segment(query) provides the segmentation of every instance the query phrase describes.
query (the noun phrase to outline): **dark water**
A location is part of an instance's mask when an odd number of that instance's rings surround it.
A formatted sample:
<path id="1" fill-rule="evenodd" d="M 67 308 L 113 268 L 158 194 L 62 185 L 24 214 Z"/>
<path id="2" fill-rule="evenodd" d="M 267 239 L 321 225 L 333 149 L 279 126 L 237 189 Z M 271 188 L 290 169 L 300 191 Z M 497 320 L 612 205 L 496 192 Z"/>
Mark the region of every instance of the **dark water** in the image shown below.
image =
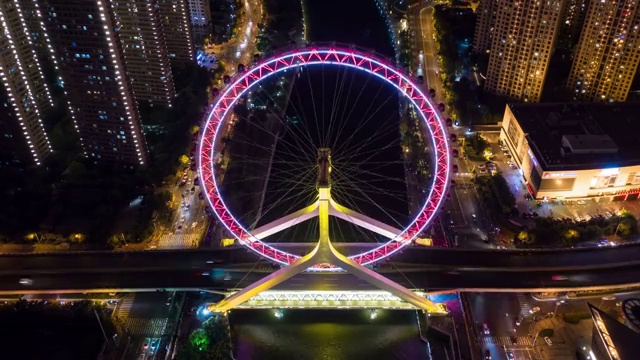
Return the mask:
<path id="1" fill-rule="evenodd" d="M 237 360 L 271 359 L 290 360 L 345 360 L 349 359 L 384 360 L 416 360 L 427 359 L 427 345 L 421 342 L 419 338 L 414 311 L 378 310 L 378 318 L 370 320 L 370 310 L 284 310 L 282 319 L 276 319 L 273 310 L 236 310 L 231 313 L 230 317 L 236 350 L 235 355 Z"/>
<path id="2" fill-rule="evenodd" d="M 340 201 L 341 190 L 348 191 L 349 181 L 337 175 L 342 171 L 376 185 L 365 190 L 367 195 L 347 199 L 347 206 L 362 208 L 367 215 L 397 226 L 396 222 L 407 222 L 406 187 L 403 180 L 399 129 L 398 100 L 395 91 L 380 81 L 359 72 L 333 67 L 322 66 L 303 70 L 294 86 L 287 115 L 297 120 L 278 142 L 272 173 L 274 179 L 267 194 L 266 204 L 280 203 L 279 207 L 263 216 L 261 223 L 266 222 L 302 207 L 306 200 L 312 201 L 315 185 L 315 172 L 296 179 L 300 188 L 282 178 L 286 174 L 298 174 L 313 167 L 315 162 L 315 154 L 291 153 L 289 144 L 294 144 L 309 134 L 308 151 L 327 145 L 332 148 L 334 168 L 332 194 Z M 378 318 L 371 320 L 369 310 L 285 310 L 283 319 L 276 319 L 273 310 L 235 310 L 230 317 L 237 360 L 262 359 L 336 360 L 347 359 L 386 360 L 414 360 L 427 359 L 427 345 L 419 340 L 415 311 L 378 310 Z M 371 49 L 387 57 L 393 56 L 386 28 L 373 0 L 304 0 L 309 41 L 348 43 Z M 344 128 L 334 133 L 329 145 L 323 139 L 329 126 L 333 103 L 344 122 Z M 336 224 L 332 224 L 332 241 L 359 241 L 366 235 L 336 231 Z M 304 235 L 314 226 L 311 220 L 309 225 L 288 238 L 295 241 L 313 241 Z M 346 92 L 334 99 L 335 89 L 344 81 L 354 87 L 349 96 Z M 360 126 L 371 111 L 372 104 L 378 109 L 365 126 Z M 385 176 L 386 180 L 362 175 L 369 170 Z M 366 204 L 367 199 L 381 203 L 384 211 Z M 359 152 L 352 150 L 357 143 L 368 143 Z M 362 173 L 358 174 L 352 163 L 360 163 Z M 278 234 L 279 241 L 287 240 L 286 232 Z M 292 193 L 299 195 L 287 201 L 282 201 Z M 375 187 L 385 189 L 386 193 L 375 191 Z M 358 129 L 358 137 L 350 137 Z M 317 130 L 306 132 L 303 127 Z M 380 163 L 389 163 L 381 169 Z M 355 101 L 361 91 L 360 99 Z"/>
<path id="3" fill-rule="evenodd" d="M 332 195 L 338 202 L 383 222 L 399 228 L 406 226 L 409 220 L 399 130 L 398 97 L 396 90 L 383 81 L 365 72 L 331 65 L 305 67 L 294 82 L 286 114 L 290 121 L 277 146 L 265 203 L 274 207 L 264 213 L 258 224 L 264 224 L 301 208 L 315 197 L 315 171 L 305 171 L 315 169 L 316 148 L 328 147 L 332 150 L 333 175 Z M 334 42 L 344 44 L 351 44 L 374 51 L 382 56 L 391 58 L 393 54 L 386 27 L 373 0 L 304 0 L 305 7 L 308 41 L 312 43 Z M 375 234 L 331 218 L 330 228 L 332 241 L 359 241 L 378 242 L 387 240 Z M 317 218 L 266 240 L 272 242 L 295 241 L 315 241 Z M 291 153 L 291 148 L 300 148 L 304 153 Z"/>

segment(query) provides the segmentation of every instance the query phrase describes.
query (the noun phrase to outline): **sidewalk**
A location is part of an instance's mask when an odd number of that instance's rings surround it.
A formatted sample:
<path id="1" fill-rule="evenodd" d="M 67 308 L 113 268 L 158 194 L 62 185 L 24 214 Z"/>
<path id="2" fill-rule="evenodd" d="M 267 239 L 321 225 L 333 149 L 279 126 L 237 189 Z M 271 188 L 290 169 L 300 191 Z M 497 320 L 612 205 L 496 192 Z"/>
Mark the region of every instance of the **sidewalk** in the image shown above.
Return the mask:
<path id="1" fill-rule="evenodd" d="M 544 319 L 532 325 L 529 336 L 534 341 L 534 350 L 536 355 L 539 359 L 552 360 L 574 360 L 576 349 L 583 346 L 590 346 L 592 333 L 593 322 L 589 319 L 583 320 L 576 324 L 570 324 L 565 322 L 556 316 Z M 550 346 L 546 343 L 545 339 L 537 335 L 540 331 L 545 329 L 554 329 L 554 334 L 550 338 L 552 345 Z"/>

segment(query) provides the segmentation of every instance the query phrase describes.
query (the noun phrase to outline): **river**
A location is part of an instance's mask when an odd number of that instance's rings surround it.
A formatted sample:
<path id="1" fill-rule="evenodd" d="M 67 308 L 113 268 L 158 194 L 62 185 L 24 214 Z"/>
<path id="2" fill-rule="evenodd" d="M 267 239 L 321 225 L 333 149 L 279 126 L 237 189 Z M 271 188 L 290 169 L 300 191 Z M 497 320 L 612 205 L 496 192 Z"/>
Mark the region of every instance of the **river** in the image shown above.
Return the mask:
<path id="1" fill-rule="evenodd" d="M 419 340 L 415 311 L 377 310 L 377 317 L 371 320 L 369 310 L 284 310 L 282 318 L 278 319 L 274 315 L 274 310 L 236 310 L 231 313 L 230 317 L 235 348 L 235 356 L 237 360 L 271 359 L 286 360 L 290 359 L 303 360 L 345 360 L 350 359 L 385 360 L 416 360 L 427 359 L 428 346 Z"/>
<path id="2" fill-rule="evenodd" d="M 331 360 L 354 359 L 379 360 L 415 360 L 428 359 L 428 346 L 419 339 L 415 311 L 377 310 L 377 317 L 372 320 L 370 310 L 284 310 L 282 318 L 275 317 L 274 310 L 236 310 L 231 312 L 230 319 L 236 360 L 264 359 Z M 393 52 L 385 25 L 374 0 L 303 0 L 306 17 L 307 39 L 311 42 L 335 42 L 352 44 L 373 50 L 391 59 Z M 381 102 L 377 97 L 392 98 L 374 116 L 372 123 L 389 122 L 389 131 L 370 145 L 373 149 L 384 148 L 371 162 L 390 162 L 389 168 L 383 171 L 391 178 L 403 178 L 398 126 L 398 103 L 393 90 L 374 80 L 372 90 L 365 89 L 364 100 L 354 104 L 342 103 L 341 107 L 354 108 L 352 117 L 363 116 L 370 104 Z M 338 78 L 340 69 L 324 67 L 321 73 L 313 68 L 306 71 L 296 83 L 291 104 L 301 104 L 296 115 L 289 109 L 288 116 L 306 119 L 316 119 L 318 106 L 310 106 L 309 98 L 321 99 L 325 97 L 322 87 L 328 95 L 335 86 L 331 79 Z M 397 195 L 391 199 L 379 198 L 384 208 L 406 213 L 406 188 L 404 182 L 391 181 L 378 184 L 381 188 L 385 187 Z M 357 121 L 354 125 L 347 125 L 343 133 L 337 135 L 338 142 L 347 141 L 349 136 L 359 126 Z M 353 71 L 350 81 L 362 87 L 367 81 L 367 75 Z M 389 223 L 384 210 L 369 209 L 368 215 Z M 354 237 L 340 233 L 332 233 L 332 241 L 358 241 Z M 294 169 L 277 169 L 277 166 L 291 166 L 292 162 L 275 162 L 274 172 L 285 173 Z M 364 128 L 356 141 L 376 136 Z M 345 155 L 336 150 L 334 165 L 340 172 L 341 156 Z M 295 143 L 294 134 L 288 139 L 286 134 L 281 143 Z M 309 177 L 309 186 L 313 192 L 315 177 L 312 173 Z M 267 194 L 267 204 L 279 201 Z M 283 154 L 276 154 L 276 158 L 284 158 L 288 156 L 285 149 Z M 312 142 L 317 146 L 322 144 L 322 139 L 318 138 Z M 282 207 L 290 207 L 288 203 L 282 203 Z M 272 213 L 282 215 L 284 210 Z M 297 236 L 293 239 L 299 241 L 304 240 Z M 266 216 L 262 221 L 273 220 Z M 339 185 L 340 179 L 336 177 L 335 182 Z M 351 206 L 367 206 L 355 203 Z M 311 132 L 311 136 L 321 134 Z M 360 150 L 366 155 L 366 150 Z"/>

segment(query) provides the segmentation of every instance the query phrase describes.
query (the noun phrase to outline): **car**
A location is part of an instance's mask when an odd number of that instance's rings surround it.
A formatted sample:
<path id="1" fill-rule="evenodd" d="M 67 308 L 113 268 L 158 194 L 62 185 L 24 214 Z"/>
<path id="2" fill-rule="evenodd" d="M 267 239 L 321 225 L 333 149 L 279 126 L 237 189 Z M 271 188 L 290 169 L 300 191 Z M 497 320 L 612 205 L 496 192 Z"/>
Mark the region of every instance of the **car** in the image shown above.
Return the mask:
<path id="1" fill-rule="evenodd" d="M 20 284 L 22 285 L 29 286 L 33 284 L 33 280 L 29 278 L 21 278 L 19 281 Z"/>
<path id="2" fill-rule="evenodd" d="M 515 356 L 513 352 L 511 351 L 507 351 L 506 356 L 507 354 L 507 360 L 515 360 Z"/>
<path id="3" fill-rule="evenodd" d="M 489 349 L 485 350 L 485 360 L 491 360 L 491 354 L 489 350 L 487 350 Z"/>
<path id="4" fill-rule="evenodd" d="M 532 314 L 540 311 L 540 307 L 538 307 L 536 306 L 529 310 L 529 314 L 530 313 Z"/>
<path id="5" fill-rule="evenodd" d="M 518 341 L 517 337 L 512 335 L 512 336 L 509 337 L 511 342 L 512 342 L 512 344 L 516 345 Z"/>
<path id="6" fill-rule="evenodd" d="M 486 323 L 483 323 L 483 332 L 485 335 L 489 335 L 490 333 L 488 326 Z"/>
<path id="7" fill-rule="evenodd" d="M 553 342 L 552 341 L 549 337 L 544 337 L 544 341 L 546 342 L 548 346 L 552 346 Z"/>
<path id="8" fill-rule="evenodd" d="M 564 275 L 553 275 L 552 278 L 552 280 L 557 281 L 563 281 L 568 280 L 568 277 Z"/>
<path id="9" fill-rule="evenodd" d="M 505 157 L 509 159 L 510 159 L 513 157 L 509 154 L 505 154 Z"/>

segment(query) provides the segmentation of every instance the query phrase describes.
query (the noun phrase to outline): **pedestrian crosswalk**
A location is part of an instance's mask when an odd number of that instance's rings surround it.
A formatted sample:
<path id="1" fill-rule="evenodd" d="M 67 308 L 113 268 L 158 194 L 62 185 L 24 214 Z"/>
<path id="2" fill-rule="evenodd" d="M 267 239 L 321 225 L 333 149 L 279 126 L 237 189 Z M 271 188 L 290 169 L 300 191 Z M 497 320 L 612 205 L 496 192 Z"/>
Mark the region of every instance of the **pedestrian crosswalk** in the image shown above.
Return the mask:
<path id="1" fill-rule="evenodd" d="M 116 309 L 115 313 L 114 313 L 116 317 L 124 321 L 128 319 L 130 311 L 135 299 L 135 293 L 130 293 L 120 300 Z"/>
<path id="2" fill-rule="evenodd" d="M 125 327 L 128 331 L 130 335 L 136 336 L 155 337 L 161 337 L 165 330 L 167 322 L 167 318 L 142 318 L 132 317 L 127 320 Z"/>
<path id="3" fill-rule="evenodd" d="M 521 336 L 515 337 L 516 343 L 512 341 L 511 337 L 507 336 L 484 336 L 482 340 L 484 345 L 491 345 L 506 346 L 519 345 L 532 346 L 533 342 L 530 338 L 525 336 Z"/>
<path id="4" fill-rule="evenodd" d="M 200 233 L 179 233 L 177 234 L 163 234 L 160 238 L 158 244 L 158 248 L 194 248 L 198 246 L 200 238 Z"/>
<path id="5" fill-rule="evenodd" d="M 519 293 L 517 293 L 516 296 L 519 304 L 520 310 L 520 314 L 521 316 L 525 316 L 529 315 L 532 308 L 531 302 L 531 298 L 529 294 Z"/>

